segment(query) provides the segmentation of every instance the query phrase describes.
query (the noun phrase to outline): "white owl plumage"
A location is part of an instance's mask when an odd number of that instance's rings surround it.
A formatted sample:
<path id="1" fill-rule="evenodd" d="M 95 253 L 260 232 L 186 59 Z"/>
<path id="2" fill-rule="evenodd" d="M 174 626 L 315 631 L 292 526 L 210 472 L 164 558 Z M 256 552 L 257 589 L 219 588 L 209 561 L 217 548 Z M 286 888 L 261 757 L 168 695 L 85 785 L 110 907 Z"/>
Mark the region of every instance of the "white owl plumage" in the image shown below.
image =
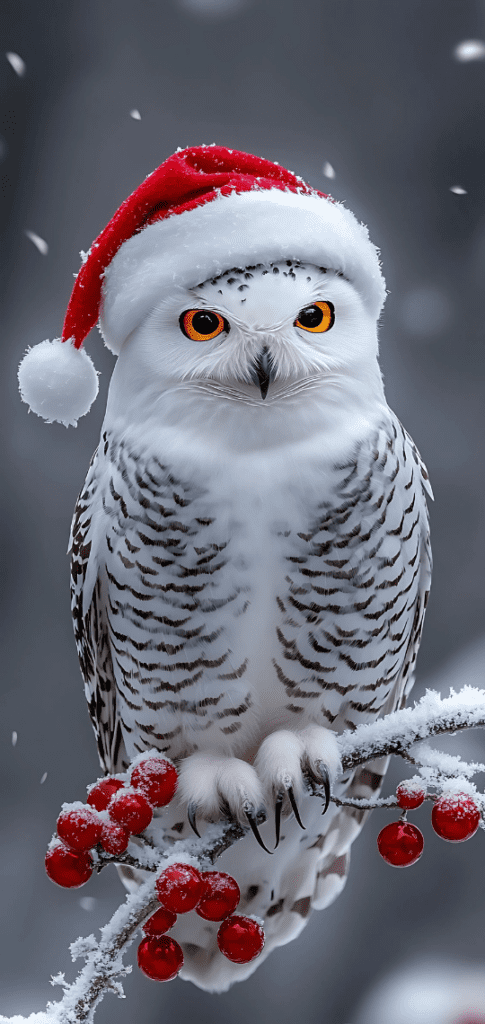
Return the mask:
<path id="1" fill-rule="evenodd" d="M 402 705 L 411 686 L 429 586 L 430 560 L 426 503 L 427 473 L 413 444 L 386 403 L 378 361 L 377 320 L 385 292 L 375 250 L 351 214 L 322 196 L 255 188 L 151 224 L 124 243 L 106 268 L 100 323 L 107 343 L 119 353 L 111 384 L 101 441 L 77 505 L 72 529 L 73 615 L 86 692 L 104 770 L 121 771 L 136 754 L 154 747 L 174 759 L 181 776 L 176 799 L 162 815 L 169 842 L 189 835 L 189 818 L 200 827 L 225 812 L 254 826 L 270 850 L 274 844 L 274 807 L 282 815 L 280 844 L 270 857 L 251 834 L 222 855 L 218 867 L 236 876 L 242 892 L 240 911 L 265 919 L 266 954 L 300 933 L 312 908 L 327 907 L 346 883 L 350 846 L 363 825 L 364 812 L 331 803 L 325 815 L 309 788 L 324 790 L 328 778 L 336 795 L 366 796 L 380 788 L 386 763 L 374 763 L 341 777 L 336 735 Z M 173 933 L 184 949 L 183 975 L 205 989 L 220 991 L 249 975 L 262 959 L 243 966 L 227 962 L 217 950 L 215 924 L 179 918 Z M 126 885 L 136 885 L 137 877 L 125 870 Z M 323 331 L 318 316 L 328 314 Z"/>

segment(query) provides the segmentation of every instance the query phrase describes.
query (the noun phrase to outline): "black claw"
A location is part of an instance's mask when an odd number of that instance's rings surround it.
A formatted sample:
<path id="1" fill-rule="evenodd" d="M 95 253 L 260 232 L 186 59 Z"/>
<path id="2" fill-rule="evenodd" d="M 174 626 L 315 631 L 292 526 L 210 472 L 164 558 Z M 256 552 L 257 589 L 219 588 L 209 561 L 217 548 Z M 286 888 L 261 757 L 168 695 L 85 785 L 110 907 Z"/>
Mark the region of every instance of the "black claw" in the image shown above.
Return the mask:
<path id="1" fill-rule="evenodd" d="M 323 787 L 325 799 L 325 803 L 322 814 L 325 814 L 328 808 L 330 800 L 330 781 L 328 772 L 324 762 L 318 761 L 317 766 L 318 775 L 309 764 L 307 765 L 304 773 L 307 780 L 308 784 L 314 795 L 318 795 Z"/>
<path id="2" fill-rule="evenodd" d="M 267 848 L 264 843 L 259 832 L 255 816 L 249 811 L 245 809 L 245 813 L 250 827 L 256 840 L 262 849 L 269 854 L 274 853 Z"/>
<path id="3" fill-rule="evenodd" d="M 288 797 L 298 824 L 303 830 L 307 830 L 301 819 L 294 795 L 291 785 L 287 790 Z"/>
<path id="4" fill-rule="evenodd" d="M 197 805 L 194 803 L 189 803 L 187 810 L 187 814 L 189 823 L 192 829 L 199 839 L 201 838 L 200 834 L 197 828 L 196 817 L 197 809 Z"/>
<path id="5" fill-rule="evenodd" d="M 279 793 L 275 805 L 275 829 L 276 841 L 274 849 L 278 847 L 280 840 L 280 836 L 281 816 L 284 797 L 284 793 Z"/>
<path id="6" fill-rule="evenodd" d="M 228 803 L 225 799 L 221 798 L 220 801 L 220 816 L 224 819 L 229 822 L 234 822 L 234 817 L 231 811 Z"/>
<path id="7" fill-rule="evenodd" d="M 326 813 L 330 802 L 330 784 L 329 775 L 325 765 L 319 762 L 319 770 L 321 774 L 324 789 L 325 797 L 325 804 L 322 813 L 322 815 Z"/>

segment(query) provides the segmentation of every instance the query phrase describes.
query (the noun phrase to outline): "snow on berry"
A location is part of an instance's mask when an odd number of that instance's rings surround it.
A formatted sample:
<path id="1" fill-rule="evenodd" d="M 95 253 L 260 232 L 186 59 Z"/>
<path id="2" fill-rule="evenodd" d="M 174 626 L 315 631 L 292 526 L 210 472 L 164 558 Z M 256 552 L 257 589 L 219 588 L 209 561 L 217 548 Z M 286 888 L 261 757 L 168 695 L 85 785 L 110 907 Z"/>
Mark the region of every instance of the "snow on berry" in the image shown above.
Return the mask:
<path id="1" fill-rule="evenodd" d="M 63 809 L 57 820 L 57 834 L 70 849 L 79 852 L 91 849 L 98 843 L 101 836 L 102 822 L 94 810 L 80 803 L 69 805 L 64 805 Z"/>
<path id="2" fill-rule="evenodd" d="M 421 778 L 415 777 L 414 778 L 406 780 L 399 784 L 396 791 L 397 802 L 402 809 L 409 810 L 419 807 L 424 801 L 426 794 L 426 788 Z"/>
<path id="3" fill-rule="evenodd" d="M 143 973 L 152 980 L 163 982 L 173 980 L 181 970 L 184 960 L 181 947 L 173 938 L 163 935 L 143 939 L 139 946 L 137 957 L 138 965 Z"/>
<path id="4" fill-rule="evenodd" d="M 76 853 L 68 848 L 62 841 L 57 840 L 50 845 L 45 858 L 45 866 L 47 874 L 51 880 L 60 886 L 67 888 L 77 888 L 85 884 L 91 876 L 93 868 L 93 861 L 91 855 L 86 851 Z"/>
<path id="5" fill-rule="evenodd" d="M 124 827 L 113 822 L 103 823 L 100 841 L 106 853 L 116 856 L 121 855 L 127 848 L 130 836 L 129 830 Z"/>
<path id="6" fill-rule="evenodd" d="M 152 819 L 152 807 L 144 794 L 130 787 L 126 787 L 114 794 L 108 806 L 108 812 L 111 819 L 118 824 L 123 826 L 132 833 L 139 834 L 149 825 Z"/>
<path id="7" fill-rule="evenodd" d="M 451 842 L 462 842 L 472 837 L 478 829 L 480 818 L 480 812 L 474 800 L 465 793 L 448 792 L 442 795 L 434 804 L 432 812 L 432 825 L 435 832 L 442 838 Z"/>
<path id="8" fill-rule="evenodd" d="M 423 851 L 424 841 L 422 833 L 416 826 L 404 821 L 398 821 L 385 826 L 378 835 L 377 842 L 379 853 L 388 864 L 400 868 L 412 865 L 419 859 Z"/>
<path id="9" fill-rule="evenodd" d="M 204 881 L 199 871 L 188 863 L 173 863 L 163 871 L 156 882 L 157 896 L 163 907 L 177 914 L 186 913 L 196 908 L 204 894 Z"/>
<path id="10" fill-rule="evenodd" d="M 171 911 L 166 910 L 163 906 L 147 920 L 143 926 L 144 934 L 150 937 L 161 935 L 168 931 L 175 923 L 177 919 L 177 915 Z"/>
<path id="11" fill-rule="evenodd" d="M 131 772 L 131 785 L 140 790 L 147 798 L 154 807 L 161 807 L 167 805 L 172 799 L 176 791 L 178 778 L 177 772 L 173 764 L 168 760 L 159 756 L 147 756 L 144 760 L 138 763 Z"/>
<path id="12" fill-rule="evenodd" d="M 108 806 L 112 797 L 117 790 L 124 787 L 125 783 L 121 780 L 110 776 L 99 780 L 89 788 L 88 792 L 87 803 L 94 807 L 99 811 L 105 810 Z"/>
<path id="13" fill-rule="evenodd" d="M 232 914 L 240 902 L 240 890 L 238 884 L 232 876 L 223 872 L 210 871 L 204 872 L 202 876 L 205 887 L 204 894 L 196 909 L 196 913 L 205 920 L 220 921 Z"/>
<path id="14" fill-rule="evenodd" d="M 265 937 L 263 929 L 259 923 L 253 918 L 237 915 L 224 919 L 218 931 L 217 940 L 220 950 L 226 958 L 235 963 L 248 963 L 260 955 L 264 946 Z"/>

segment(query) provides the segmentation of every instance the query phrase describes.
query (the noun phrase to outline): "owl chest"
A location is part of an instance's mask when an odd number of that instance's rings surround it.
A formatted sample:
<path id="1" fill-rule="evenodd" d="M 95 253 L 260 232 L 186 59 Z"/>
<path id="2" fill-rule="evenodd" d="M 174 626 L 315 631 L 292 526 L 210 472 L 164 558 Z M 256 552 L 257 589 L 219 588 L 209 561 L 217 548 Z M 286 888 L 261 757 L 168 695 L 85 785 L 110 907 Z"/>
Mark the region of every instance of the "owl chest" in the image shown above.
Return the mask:
<path id="1" fill-rule="evenodd" d="M 271 501 L 265 501 L 259 494 L 227 495 L 225 501 L 205 499 L 176 509 L 173 516 L 166 515 L 167 508 L 133 511 L 125 501 L 125 515 L 112 515 L 108 521 L 104 562 L 106 595 L 112 614 L 124 619 L 131 632 L 147 634 L 155 629 L 168 638 L 161 653 L 173 659 L 182 643 L 185 650 L 201 651 L 221 648 L 222 636 L 233 658 L 250 648 L 254 659 L 260 636 L 273 634 L 278 618 L 278 596 L 287 586 L 285 579 L 292 566 L 289 560 L 294 549 L 295 523 L 291 521 L 283 499 L 273 495 Z"/>
<path id="2" fill-rule="evenodd" d="M 334 721 L 350 703 L 377 714 L 399 673 L 413 621 L 405 606 L 412 607 L 419 552 L 419 516 L 414 519 L 412 493 L 403 495 L 388 477 L 396 474 L 394 462 L 388 458 L 388 473 L 356 465 L 341 468 L 331 482 L 320 474 L 318 499 L 310 486 L 295 486 L 292 478 L 263 487 L 236 479 L 213 481 L 212 487 L 184 483 L 165 467 L 153 462 L 130 464 L 126 457 L 117 473 L 112 473 L 102 501 L 105 524 L 103 587 L 116 683 L 126 722 L 133 721 L 161 746 L 176 755 L 176 742 L 198 746 L 214 742 L 214 736 L 243 744 L 262 730 L 305 724 L 304 719 Z"/>

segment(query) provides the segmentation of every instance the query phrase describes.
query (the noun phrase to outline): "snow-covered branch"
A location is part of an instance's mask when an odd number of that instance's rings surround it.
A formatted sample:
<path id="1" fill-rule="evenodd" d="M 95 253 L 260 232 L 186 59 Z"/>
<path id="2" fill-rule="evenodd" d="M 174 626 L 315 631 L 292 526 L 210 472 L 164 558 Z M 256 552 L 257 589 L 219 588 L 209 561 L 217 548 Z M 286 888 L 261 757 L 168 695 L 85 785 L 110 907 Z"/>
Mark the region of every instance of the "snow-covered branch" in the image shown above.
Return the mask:
<path id="1" fill-rule="evenodd" d="M 343 769 L 348 771 L 370 760 L 393 754 L 398 754 L 405 757 L 415 743 L 438 735 L 454 733 L 465 729 L 485 727 L 485 691 L 467 686 L 457 693 L 452 690 L 449 697 L 443 699 L 436 691 L 428 690 L 423 698 L 412 708 L 406 708 L 389 714 L 373 723 L 360 725 L 354 732 L 346 731 L 339 740 Z"/>
<path id="2" fill-rule="evenodd" d="M 233 822 L 209 827 L 203 840 L 175 843 L 168 852 L 158 853 L 148 844 L 142 846 L 135 858 L 130 851 L 116 859 L 100 857 L 96 866 L 99 870 L 108 863 L 127 864 L 154 873 L 135 893 L 129 894 L 110 920 L 101 930 L 101 937 L 99 941 L 92 935 L 77 940 L 71 944 L 70 949 L 73 961 L 83 956 L 87 962 L 73 983 L 67 983 L 63 974 L 52 976 L 52 984 L 61 986 L 65 993 L 60 1001 L 49 1003 L 45 1011 L 33 1014 L 26 1018 L 17 1015 L 10 1019 L 0 1015 L 0 1024 L 23 1024 L 27 1021 L 31 1024 L 89 1024 L 99 1003 L 108 990 L 123 998 L 123 988 L 120 979 L 130 973 L 132 968 L 123 964 L 122 959 L 138 930 L 152 913 L 160 907 L 156 893 L 156 879 L 165 868 L 176 862 L 195 863 L 203 867 L 210 867 L 224 850 L 246 834 L 246 830 Z"/>
<path id="3" fill-rule="evenodd" d="M 246 830 L 236 823 L 225 822 L 208 827 L 203 839 L 176 842 L 169 847 L 155 848 L 150 840 L 130 842 L 127 852 L 117 857 L 96 852 L 94 867 L 98 872 L 109 863 L 124 864 L 151 873 L 135 893 L 128 895 L 107 925 L 102 928 L 99 941 L 92 934 L 71 944 L 72 960 L 84 956 L 86 963 L 73 983 L 68 983 L 60 973 L 51 982 L 62 986 L 64 993 L 60 1001 L 49 1003 L 45 1011 L 29 1016 L 0 1017 L 1 1024 L 89 1024 L 99 1003 L 108 991 L 123 997 L 122 979 L 132 968 L 123 964 L 123 956 L 141 926 L 160 905 L 157 898 L 156 883 L 162 871 L 172 864 L 183 862 L 205 870 L 214 864 L 221 853 L 246 834 Z M 485 691 L 468 686 L 446 698 L 431 690 L 412 708 L 396 711 L 373 723 L 359 726 L 354 732 L 346 732 L 339 739 L 343 770 L 347 773 L 372 760 L 394 754 L 400 755 L 415 767 L 426 786 L 442 791 L 444 783 L 455 792 L 472 793 L 484 819 L 485 799 L 470 781 L 473 775 L 485 769 L 485 765 L 465 762 L 458 756 L 446 754 L 431 747 L 427 741 L 435 736 L 467 729 L 485 727 Z M 398 806 L 395 797 L 379 798 L 374 802 L 333 798 L 336 803 L 365 808 L 376 806 Z"/>
<path id="4" fill-rule="evenodd" d="M 451 689 L 449 697 L 443 698 L 438 692 L 430 690 L 412 707 L 393 712 L 373 723 L 360 725 L 354 732 L 346 731 L 339 739 L 343 771 L 347 772 L 372 760 L 397 754 L 418 770 L 419 775 L 426 788 L 441 790 L 446 782 L 448 790 L 471 794 L 485 813 L 485 799 L 470 781 L 474 775 L 485 771 L 485 764 L 464 761 L 460 756 L 446 754 L 429 746 L 425 741 L 440 735 L 451 734 L 473 728 L 485 728 L 485 691 L 474 687 L 466 686 L 458 693 Z M 366 809 L 400 806 L 395 797 L 379 798 L 375 800 L 344 799 L 332 798 L 336 804 Z M 429 793 L 425 799 L 436 800 L 435 796 Z"/>

